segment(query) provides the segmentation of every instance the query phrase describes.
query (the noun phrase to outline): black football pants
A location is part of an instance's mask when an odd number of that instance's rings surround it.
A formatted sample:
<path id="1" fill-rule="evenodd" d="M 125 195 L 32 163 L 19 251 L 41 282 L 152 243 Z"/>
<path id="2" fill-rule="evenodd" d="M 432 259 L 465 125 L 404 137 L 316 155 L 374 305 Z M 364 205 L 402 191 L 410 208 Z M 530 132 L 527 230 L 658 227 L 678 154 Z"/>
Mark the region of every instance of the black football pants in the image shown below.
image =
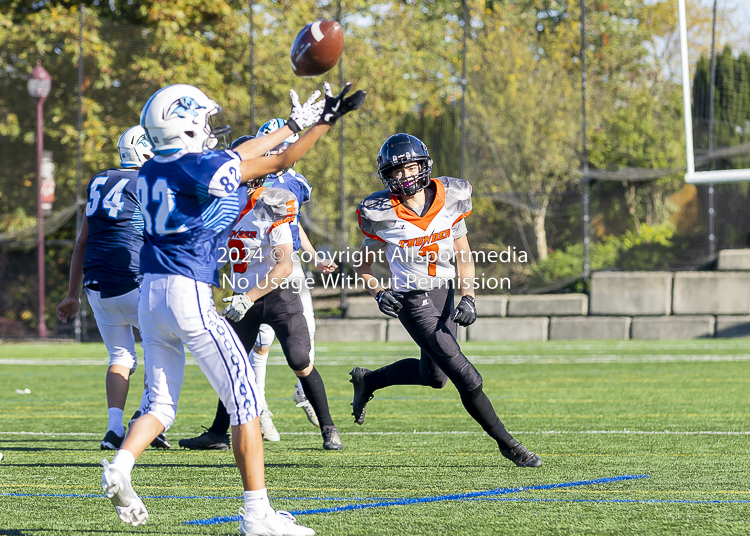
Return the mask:
<path id="1" fill-rule="evenodd" d="M 279 341 L 288 364 L 293 371 L 302 371 L 310 365 L 310 337 L 299 296 L 292 288 L 277 288 L 256 301 L 239 322 L 229 321 L 248 354 L 255 344 L 261 324 L 268 324 L 273 329 Z M 303 389 L 318 417 L 321 427 L 333 425 L 322 380 L 316 369 L 307 378 L 300 378 Z M 227 433 L 229 426 L 229 419 L 225 406 L 219 401 L 215 418 L 210 430 L 222 434 Z"/>
<path id="2" fill-rule="evenodd" d="M 506 446 L 513 439 L 499 419 L 490 401 L 482 389 L 482 376 L 462 352 L 456 340 L 457 326 L 450 318 L 454 309 L 454 291 L 452 287 L 402 293 L 404 297 L 399 300 L 403 306 L 398 316 L 401 323 L 422 351 L 420 359 L 404 359 L 374 371 L 365 377 L 365 386 L 370 394 L 376 390 L 392 385 L 423 385 L 438 389 L 443 388 L 449 379 L 456 387 L 466 410 L 500 446 Z"/>

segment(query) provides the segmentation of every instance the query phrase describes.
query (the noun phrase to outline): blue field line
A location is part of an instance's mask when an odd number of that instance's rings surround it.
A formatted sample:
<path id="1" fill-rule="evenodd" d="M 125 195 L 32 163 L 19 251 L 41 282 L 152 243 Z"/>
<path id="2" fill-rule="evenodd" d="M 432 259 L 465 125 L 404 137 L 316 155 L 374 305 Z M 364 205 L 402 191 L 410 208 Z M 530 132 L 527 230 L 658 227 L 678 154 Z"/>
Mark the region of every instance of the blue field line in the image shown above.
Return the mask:
<path id="1" fill-rule="evenodd" d="M 329 508 L 290 511 L 293 516 L 325 513 L 333 513 L 363 509 L 447 501 L 457 501 L 492 495 L 500 495 L 532 491 L 556 489 L 609 483 L 614 482 L 648 478 L 650 475 L 623 475 L 621 476 L 580 481 L 511 488 L 501 488 L 489 490 L 456 494 L 415 498 L 404 498 L 391 501 L 385 501 L 363 504 L 351 504 Z M 183 523 L 190 525 L 211 525 L 230 522 L 237 522 L 242 520 L 241 516 L 221 517 L 188 521 Z"/>
<path id="2" fill-rule="evenodd" d="M 507 497 L 509 498 L 476 498 L 466 499 L 473 501 L 536 502 L 594 503 L 650 504 L 750 504 L 750 500 L 669 500 L 665 499 L 661 500 L 657 499 L 549 499 L 527 498 Z"/>

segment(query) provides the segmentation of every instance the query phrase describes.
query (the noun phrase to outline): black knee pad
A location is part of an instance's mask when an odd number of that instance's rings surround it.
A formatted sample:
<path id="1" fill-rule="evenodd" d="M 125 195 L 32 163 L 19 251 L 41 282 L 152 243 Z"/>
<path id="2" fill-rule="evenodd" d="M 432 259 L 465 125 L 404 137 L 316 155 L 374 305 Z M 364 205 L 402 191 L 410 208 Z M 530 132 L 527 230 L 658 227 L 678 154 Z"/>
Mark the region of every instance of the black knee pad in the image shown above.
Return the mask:
<path id="1" fill-rule="evenodd" d="M 459 392 L 471 392 L 477 390 L 480 394 L 483 381 L 481 375 L 471 362 L 460 352 L 448 361 L 446 373 L 454 384 Z"/>
<path id="2" fill-rule="evenodd" d="M 307 355 L 295 354 L 293 353 L 289 356 L 287 356 L 287 362 L 290 367 L 293 371 L 298 372 L 303 370 L 307 368 L 310 364 L 309 354 Z"/>
<path id="3" fill-rule="evenodd" d="M 470 400 L 476 400 L 483 392 L 483 384 L 480 378 L 480 382 L 479 386 L 469 390 L 464 391 L 460 392 L 462 399 L 465 397 Z"/>

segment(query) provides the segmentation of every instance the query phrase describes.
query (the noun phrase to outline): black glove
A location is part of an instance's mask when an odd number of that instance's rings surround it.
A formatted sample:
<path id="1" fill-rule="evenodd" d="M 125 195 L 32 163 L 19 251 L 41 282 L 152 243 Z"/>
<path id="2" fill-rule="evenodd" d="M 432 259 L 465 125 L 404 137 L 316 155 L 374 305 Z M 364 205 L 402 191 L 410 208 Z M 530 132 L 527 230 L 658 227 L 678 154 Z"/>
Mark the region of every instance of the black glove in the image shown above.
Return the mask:
<path id="1" fill-rule="evenodd" d="M 457 307 L 455 309 L 451 318 L 455 322 L 459 325 L 465 327 L 475 323 L 477 316 L 477 312 L 474 297 L 466 295 L 468 296 L 463 296 Z"/>
<path id="2" fill-rule="evenodd" d="M 380 290 L 375 298 L 378 304 L 380 311 L 384 314 L 391 317 L 396 318 L 398 317 L 398 312 L 403 308 L 402 304 L 397 300 L 404 297 L 402 294 L 389 290 Z"/>
<path id="3" fill-rule="evenodd" d="M 321 116 L 320 121 L 327 124 L 334 125 L 339 118 L 348 113 L 361 107 L 366 97 L 366 92 L 362 90 L 358 90 L 352 95 L 345 98 L 352 85 L 351 83 L 347 83 L 339 95 L 334 98 L 330 85 L 324 82 L 325 98 L 325 105 Z"/>

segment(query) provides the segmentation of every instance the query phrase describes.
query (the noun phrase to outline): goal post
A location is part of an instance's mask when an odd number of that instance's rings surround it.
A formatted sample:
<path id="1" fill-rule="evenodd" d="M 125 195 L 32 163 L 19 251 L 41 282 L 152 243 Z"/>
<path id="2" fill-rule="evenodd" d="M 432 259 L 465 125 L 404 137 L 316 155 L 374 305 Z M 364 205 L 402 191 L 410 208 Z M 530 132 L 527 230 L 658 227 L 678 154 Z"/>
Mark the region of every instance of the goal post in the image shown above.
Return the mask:
<path id="1" fill-rule="evenodd" d="M 690 65 L 688 51 L 688 42 L 686 0 L 678 0 L 680 40 L 684 122 L 686 147 L 686 170 L 685 179 L 687 183 L 702 184 L 750 181 L 750 169 L 736 169 L 701 171 L 695 171 L 695 150 L 693 134 L 693 127 Z"/>

